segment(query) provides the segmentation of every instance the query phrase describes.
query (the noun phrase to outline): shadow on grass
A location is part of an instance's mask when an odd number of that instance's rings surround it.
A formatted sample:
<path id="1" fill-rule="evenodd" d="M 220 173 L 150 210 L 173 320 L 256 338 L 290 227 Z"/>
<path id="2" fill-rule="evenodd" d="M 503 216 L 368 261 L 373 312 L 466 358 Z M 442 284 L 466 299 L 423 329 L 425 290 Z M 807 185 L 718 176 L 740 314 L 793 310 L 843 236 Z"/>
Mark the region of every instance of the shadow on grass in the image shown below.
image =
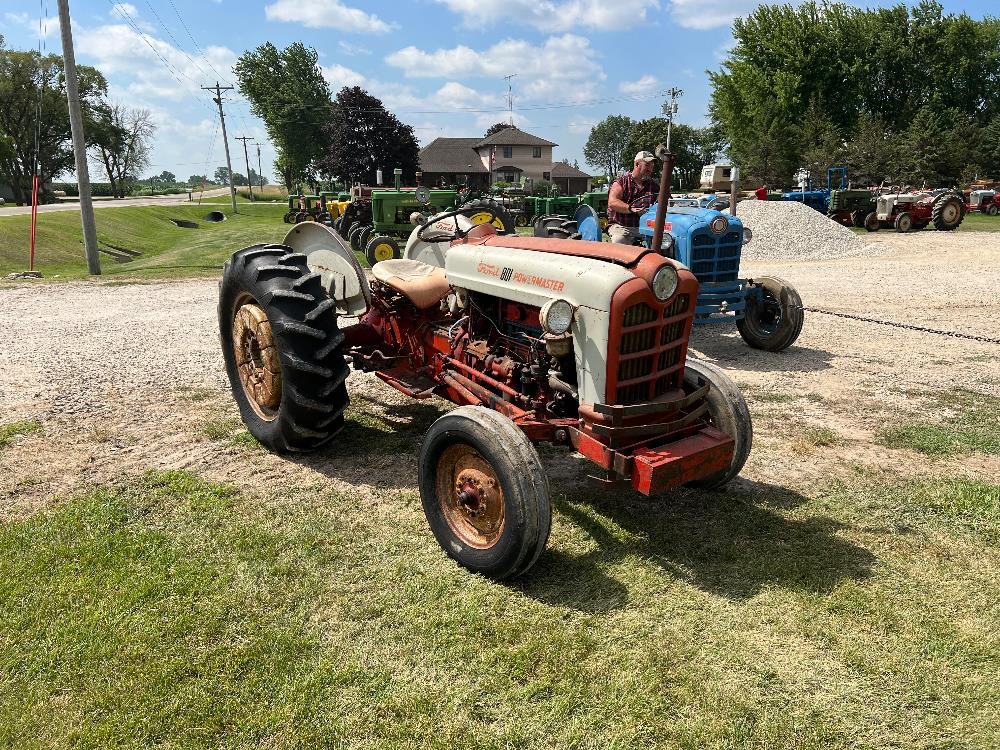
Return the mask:
<path id="1" fill-rule="evenodd" d="M 350 406 L 346 414 L 344 427 L 327 446 L 312 454 L 289 454 L 286 458 L 327 476 L 355 484 L 362 483 L 385 489 L 414 489 L 417 484 L 417 457 L 420 441 L 429 428 L 444 412 L 437 400 L 414 400 L 401 403 L 395 403 L 352 393 Z"/>
<path id="2" fill-rule="evenodd" d="M 770 484 L 740 480 L 729 493 L 717 493 L 683 490 L 664 500 L 651 501 L 632 492 L 596 494 L 583 503 L 556 499 L 556 508 L 596 541 L 597 548 L 576 556 L 559 550 L 548 550 L 525 580 L 515 585 L 527 595 L 550 604 L 592 612 L 610 611 L 628 605 L 627 587 L 604 572 L 609 566 L 627 557 L 652 562 L 670 578 L 729 599 L 744 600 L 772 587 L 811 593 L 827 593 L 844 579 L 859 580 L 867 577 L 876 558 L 870 551 L 837 535 L 843 524 L 826 517 L 797 519 L 785 517 L 778 510 L 793 508 L 809 500 L 801 494 Z"/>
<path id="3" fill-rule="evenodd" d="M 812 372 L 830 369 L 832 355 L 824 350 L 794 345 L 781 352 L 771 352 L 754 349 L 748 346 L 739 334 L 734 322 L 694 326 L 689 345 L 704 358 L 722 366 L 760 372 Z"/>

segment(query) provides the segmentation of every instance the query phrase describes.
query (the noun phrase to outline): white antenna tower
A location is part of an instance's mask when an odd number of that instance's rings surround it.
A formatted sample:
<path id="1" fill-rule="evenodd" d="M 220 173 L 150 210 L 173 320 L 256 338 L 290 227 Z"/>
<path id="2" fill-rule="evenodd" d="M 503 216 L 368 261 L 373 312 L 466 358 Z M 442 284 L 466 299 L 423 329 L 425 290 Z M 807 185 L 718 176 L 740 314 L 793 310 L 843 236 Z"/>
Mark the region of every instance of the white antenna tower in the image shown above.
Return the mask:
<path id="1" fill-rule="evenodd" d="M 504 78 L 507 82 L 508 86 L 507 101 L 509 113 L 508 121 L 511 126 L 514 126 L 513 113 L 513 107 L 512 78 L 516 77 L 518 74 L 515 73 L 504 76 Z"/>

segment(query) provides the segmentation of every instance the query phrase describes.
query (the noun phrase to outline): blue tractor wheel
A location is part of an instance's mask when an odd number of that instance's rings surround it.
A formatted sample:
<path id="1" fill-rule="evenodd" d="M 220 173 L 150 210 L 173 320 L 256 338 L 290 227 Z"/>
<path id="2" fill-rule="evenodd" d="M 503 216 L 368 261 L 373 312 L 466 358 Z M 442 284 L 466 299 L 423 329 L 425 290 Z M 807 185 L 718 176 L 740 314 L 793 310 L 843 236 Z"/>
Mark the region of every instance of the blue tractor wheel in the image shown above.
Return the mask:
<path id="1" fill-rule="evenodd" d="M 762 277 L 753 281 L 746 298 L 745 316 L 736 322 L 738 329 L 745 342 L 751 347 L 772 352 L 784 350 L 793 344 L 800 334 L 804 321 L 804 312 L 801 299 L 797 292 L 788 282 L 776 277 Z"/>

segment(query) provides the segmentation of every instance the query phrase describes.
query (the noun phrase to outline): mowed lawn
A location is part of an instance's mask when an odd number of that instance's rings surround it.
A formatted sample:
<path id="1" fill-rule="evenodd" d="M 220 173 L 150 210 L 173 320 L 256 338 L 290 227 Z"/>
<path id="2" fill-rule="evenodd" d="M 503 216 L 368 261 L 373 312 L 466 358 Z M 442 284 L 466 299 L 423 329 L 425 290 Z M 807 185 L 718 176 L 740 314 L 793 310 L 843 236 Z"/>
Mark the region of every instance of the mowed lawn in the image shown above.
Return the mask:
<path id="1" fill-rule="evenodd" d="M 254 243 L 281 241 L 289 227 L 281 221 L 286 207 L 282 204 L 240 204 L 240 214 L 233 215 L 228 202 L 193 204 L 95 209 L 99 246 L 113 251 L 118 248 L 140 254 L 133 259 L 122 262 L 104 253 L 100 254 L 102 275 L 114 277 L 168 278 L 219 274 L 223 263 L 235 250 Z M 76 210 L 38 214 L 35 267 L 48 279 L 70 279 L 87 277 L 80 216 Z M 28 269 L 30 216 L 0 216 L 0 276 Z M 215 223 L 204 220 L 209 211 L 224 211 L 227 221 Z M 178 227 L 169 219 L 180 219 L 197 222 L 197 228 Z"/>
<path id="2" fill-rule="evenodd" d="M 248 493 L 180 471 L 153 473 L 66 497 L 51 510 L 0 525 L 0 747 L 389 748 L 997 748 L 1000 735 L 1000 484 L 955 475 L 947 457 L 997 454 L 998 402 L 978 400 L 942 422 L 892 426 L 879 440 L 926 453 L 927 477 L 909 478 L 859 465 L 845 477 L 800 492 L 744 479 L 724 494 L 683 491 L 659 500 L 586 489 L 553 479 L 555 518 L 549 548 L 529 575 L 510 584 L 494 583 L 459 569 L 444 556 L 427 529 L 416 492 L 405 481 L 360 493 L 296 485 Z M 436 410 L 420 402 L 390 424 L 355 406 L 331 456 L 351 455 L 374 472 L 405 450 L 412 453 Z M 237 423 L 211 422 L 203 433 L 250 465 L 260 449 Z"/>

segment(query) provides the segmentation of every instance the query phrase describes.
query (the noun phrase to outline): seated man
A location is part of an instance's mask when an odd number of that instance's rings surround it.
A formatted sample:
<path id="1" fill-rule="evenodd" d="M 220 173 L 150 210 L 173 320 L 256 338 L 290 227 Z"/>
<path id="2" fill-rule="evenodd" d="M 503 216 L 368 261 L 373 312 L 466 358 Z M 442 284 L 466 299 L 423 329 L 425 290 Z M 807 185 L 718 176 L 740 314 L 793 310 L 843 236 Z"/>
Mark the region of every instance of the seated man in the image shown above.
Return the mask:
<path id="1" fill-rule="evenodd" d="M 654 155 L 648 151 L 641 151 L 636 154 L 632 171 L 617 178 L 610 189 L 608 201 L 608 233 L 612 242 L 623 244 L 633 244 L 635 239 L 641 237 L 639 233 L 639 218 L 655 200 L 659 188 L 652 178 Z"/>

